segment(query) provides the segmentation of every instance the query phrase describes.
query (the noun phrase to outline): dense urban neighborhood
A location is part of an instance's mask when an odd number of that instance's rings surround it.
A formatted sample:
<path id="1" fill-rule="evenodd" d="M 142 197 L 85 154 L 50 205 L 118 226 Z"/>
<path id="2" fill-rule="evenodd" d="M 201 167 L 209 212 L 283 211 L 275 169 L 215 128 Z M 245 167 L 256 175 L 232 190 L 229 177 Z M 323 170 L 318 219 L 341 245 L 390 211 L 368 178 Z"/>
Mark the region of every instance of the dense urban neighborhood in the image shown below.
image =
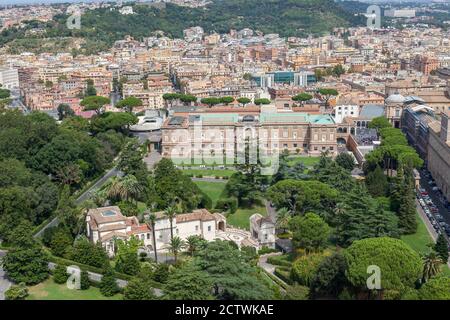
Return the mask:
<path id="1" fill-rule="evenodd" d="M 90 2 L 74 4 L 0 5 L 0 300 L 450 300 L 450 1 L 376 4 L 382 15 L 366 11 L 370 4 L 356 1 L 306 0 L 281 1 L 157 0 L 129 2 Z M 379 25 L 368 22 L 382 18 Z"/>

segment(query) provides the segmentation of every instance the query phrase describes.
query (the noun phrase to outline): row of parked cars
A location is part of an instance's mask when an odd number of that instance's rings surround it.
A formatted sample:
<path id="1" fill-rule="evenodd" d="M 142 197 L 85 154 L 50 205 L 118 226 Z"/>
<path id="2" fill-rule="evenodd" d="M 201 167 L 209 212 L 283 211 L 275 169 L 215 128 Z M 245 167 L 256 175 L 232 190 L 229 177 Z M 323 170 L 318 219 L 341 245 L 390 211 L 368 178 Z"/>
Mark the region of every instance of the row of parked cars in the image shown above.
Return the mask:
<path id="1" fill-rule="evenodd" d="M 418 196 L 419 202 L 433 227 L 439 235 L 444 231 L 450 238 L 450 225 L 445 221 L 443 216 L 439 213 L 439 209 L 437 207 L 433 202 L 433 201 L 426 190 L 420 187 L 418 191 Z"/>

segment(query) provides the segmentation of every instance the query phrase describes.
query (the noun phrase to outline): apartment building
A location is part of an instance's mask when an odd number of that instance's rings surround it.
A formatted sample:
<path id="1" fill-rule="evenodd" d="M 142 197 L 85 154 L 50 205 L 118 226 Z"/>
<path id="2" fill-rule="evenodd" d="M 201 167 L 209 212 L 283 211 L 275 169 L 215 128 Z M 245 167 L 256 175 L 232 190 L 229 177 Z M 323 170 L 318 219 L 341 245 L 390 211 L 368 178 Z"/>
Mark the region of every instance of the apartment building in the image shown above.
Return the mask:
<path id="1" fill-rule="evenodd" d="M 441 114 L 441 121 L 436 121 L 429 124 L 428 159 L 428 168 L 436 182 L 437 187 L 441 190 L 444 196 L 449 200 L 450 198 L 450 111 Z"/>

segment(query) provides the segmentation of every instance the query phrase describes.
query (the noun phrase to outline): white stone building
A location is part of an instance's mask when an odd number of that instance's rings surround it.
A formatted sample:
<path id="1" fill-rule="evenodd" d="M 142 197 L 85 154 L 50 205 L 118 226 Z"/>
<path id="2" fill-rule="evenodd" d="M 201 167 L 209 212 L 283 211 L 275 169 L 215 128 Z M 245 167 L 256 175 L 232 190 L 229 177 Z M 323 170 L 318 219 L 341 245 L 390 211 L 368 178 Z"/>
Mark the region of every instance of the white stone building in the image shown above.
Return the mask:
<path id="1" fill-rule="evenodd" d="M 250 229 L 251 237 L 255 239 L 259 242 L 260 248 L 265 246 L 271 248 L 275 248 L 275 225 L 269 217 L 263 217 L 261 214 L 257 213 L 250 216 Z"/>
<path id="2" fill-rule="evenodd" d="M 153 251 L 153 233 L 151 224 L 147 223 L 140 223 L 136 217 L 126 217 L 122 215 L 119 207 L 115 206 L 89 209 L 86 217 L 87 229 L 87 237 L 93 242 L 100 242 L 110 256 L 114 255 L 115 246 L 114 241 L 117 239 L 126 240 L 134 236 L 143 241 L 145 247 Z M 179 237 L 184 240 L 190 236 L 195 235 L 201 236 L 208 241 L 212 241 L 217 238 L 217 230 L 225 230 L 226 224 L 226 218 L 220 214 L 211 214 L 207 209 L 199 209 L 189 213 L 181 214 L 177 215 L 172 224 L 173 230 L 173 235 Z M 167 251 L 171 236 L 170 227 L 170 222 L 163 212 L 156 213 L 155 231 L 156 247 L 157 251 Z"/>
<path id="3" fill-rule="evenodd" d="M 18 71 L 19 70 L 6 67 L 1 67 L 0 65 L 0 83 L 4 89 L 12 89 L 19 88 L 19 80 Z"/>

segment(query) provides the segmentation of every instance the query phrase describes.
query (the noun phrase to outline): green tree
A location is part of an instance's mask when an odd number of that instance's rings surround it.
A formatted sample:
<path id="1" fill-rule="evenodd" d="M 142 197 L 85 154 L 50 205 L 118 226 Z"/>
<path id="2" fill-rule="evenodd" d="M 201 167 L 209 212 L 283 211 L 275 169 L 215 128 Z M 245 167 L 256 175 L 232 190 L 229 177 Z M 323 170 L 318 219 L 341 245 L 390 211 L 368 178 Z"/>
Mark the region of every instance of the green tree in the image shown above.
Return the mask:
<path id="1" fill-rule="evenodd" d="M 291 279 L 301 285 L 310 286 L 315 274 L 317 273 L 318 268 L 320 264 L 326 257 L 330 255 L 331 252 L 325 251 L 320 253 L 312 253 L 308 255 L 303 255 L 296 259 L 292 266 L 290 275 Z"/>
<path id="2" fill-rule="evenodd" d="M 450 277 L 441 276 L 440 277 L 436 277 L 432 279 L 426 283 L 420 288 L 419 293 L 419 298 L 423 300 L 450 300 Z"/>
<path id="3" fill-rule="evenodd" d="M 195 183 L 187 176 L 182 173 L 181 170 L 176 169 L 173 163 L 170 159 L 163 158 L 156 165 L 153 172 L 153 176 L 149 177 L 149 187 L 147 195 L 147 203 L 149 204 L 156 203 L 157 208 L 164 209 L 173 205 L 174 199 L 177 199 L 180 207 L 180 211 L 187 212 L 197 208 L 202 201 L 203 196 L 201 191 Z"/>
<path id="4" fill-rule="evenodd" d="M 226 97 L 221 97 L 220 99 L 221 103 L 226 104 L 224 105 L 228 105 L 233 102 L 234 102 L 235 99 L 233 97 L 229 96 L 224 96 Z"/>
<path id="5" fill-rule="evenodd" d="M 181 95 L 179 98 L 183 103 L 184 105 L 188 105 L 192 103 L 192 102 L 196 102 L 197 101 L 197 97 L 192 95 L 188 95 L 184 94 L 185 95 Z"/>
<path id="6" fill-rule="evenodd" d="M 200 236 L 196 235 L 192 235 L 188 237 L 187 236 L 186 241 L 187 251 L 189 252 L 191 256 L 193 256 L 195 252 L 205 244 L 205 240 Z"/>
<path id="7" fill-rule="evenodd" d="M 372 198 L 363 187 L 356 187 L 350 192 L 344 194 L 340 213 L 337 217 L 337 224 L 335 232 L 338 242 L 342 246 L 349 246 L 353 241 L 367 238 L 389 236 L 394 237 L 398 237 L 398 219 L 393 212 L 387 211 Z"/>
<path id="8" fill-rule="evenodd" d="M 116 245 L 117 249 L 116 256 L 116 263 L 115 267 L 116 271 L 130 275 L 134 275 L 138 273 L 140 269 L 140 264 L 138 258 L 138 248 L 143 245 L 143 242 L 136 237 L 132 235 L 126 242 L 120 239 L 116 240 Z"/>
<path id="9" fill-rule="evenodd" d="M 377 129 L 377 131 L 380 131 L 382 129 L 392 127 L 391 123 L 389 121 L 385 116 L 380 116 L 382 117 L 377 117 L 372 119 L 369 124 L 368 127 L 370 128 Z"/>
<path id="10" fill-rule="evenodd" d="M 292 98 L 293 101 L 300 102 L 302 106 L 306 100 L 307 101 L 308 101 L 312 99 L 313 97 L 312 95 L 304 92 L 294 96 Z"/>
<path id="11" fill-rule="evenodd" d="M 65 254 L 68 248 L 72 245 L 73 241 L 72 235 L 67 230 L 63 228 L 59 228 L 55 233 L 52 238 L 50 243 L 50 247 L 52 254 L 61 257 Z"/>
<path id="12" fill-rule="evenodd" d="M 128 283 L 126 287 L 124 288 L 123 297 L 124 300 L 152 300 L 156 299 L 156 297 L 153 292 L 152 288 L 149 285 L 149 284 L 139 279 L 133 279 L 128 282 Z"/>
<path id="13" fill-rule="evenodd" d="M 61 284 L 66 283 L 69 276 L 69 275 L 67 272 L 67 266 L 62 264 L 58 264 L 55 268 L 53 272 L 53 281 L 58 284 Z"/>
<path id="14" fill-rule="evenodd" d="M 422 283 L 426 283 L 427 281 L 441 272 L 441 267 L 440 267 L 443 262 L 439 256 L 435 251 L 432 251 L 422 257 L 423 262 Z"/>
<path id="15" fill-rule="evenodd" d="M 332 97 L 337 97 L 339 93 L 338 92 L 336 89 L 324 88 L 322 88 L 318 90 L 318 92 L 321 96 L 322 98 L 325 102 L 325 105 L 328 109 L 329 105 L 329 102 Z"/>
<path id="16" fill-rule="evenodd" d="M 11 249 L 3 259 L 3 268 L 10 279 L 17 283 L 21 283 L 22 282 L 28 285 L 38 284 L 48 278 L 49 272 L 47 262 L 47 256 L 41 248 L 36 244 L 31 246 Z"/>
<path id="17" fill-rule="evenodd" d="M 134 108 L 144 105 L 143 104 L 142 100 L 133 96 L 130 96 L 118 102 L 116 105 L 117 108 L 123 108 L 127 110 L 127 112 L 131 113 L 133 111 L 133 107 Z"/>
<path id="18" fill-rule="evenodd" d="M 105 97 L 99 96 L 89 96 L 85 98 L 80 102 L 81 107 L 82 106 L 83 106 L 85 111 L 89 111 L 94 110 L 98 115 L 102 113 L 102 108 L 106 105 L 110 103 L 110 99 Z"/>
<path id="19" fill-rule="evenodd" d="M 89 79 L 85 82 L 87 83 L 85 93 L 84 92 L 85 97 L 94 96 L 98 95 L 97 94 L 96 87 L 95 89 L 94 83 L 92 79 Z"/>
<path id="20" fill-rule="evenodd" d="M 177 236 L 171 238 L 168 248 L 174 255 L 175 264 L 177 261 L 178 255 L 180 252 L 180 251 L 184 249 L 186 245 L 184 240 Z"/>
<path id="21" fill-rule="evenodd" d="M 434 245 L 434 249 L 437 253 L 444 263 L 448 261 L 449 257 L 449 254 L 447 242 L 445 237 L 442 233 L 438 236 L 436 244 Z"/>
<path id="22" fill-rule="evenodd" d="M 1 89 L 0 87 L 0 99 L 6 99 L 10 97 L 10 90 L 6 89 Z"/>
<path id="23" fill-rule="evenodd" d="M 94 244 L 84 237 L 79 237 L 74 243 L 72 250 L 69 251 L 68 254 L 69 259 L 84 264 L 96 267 L 101 268 L 110 261 L 109 260 L 106 252 L 100 244 Z"/>
<path id="24" fill-rule="evenodd" d="M 80 275 L 80 289 L 82 290 L 86 290 L 90 288 L 90 281 L 89 277 L 88 272 L 83 270 Z"/>
<path id="25" fill-rule="evenodd" d="M 309 296 L 309 288 L 305 286 L 297 285 L 299 284 L 295 284 L 291 286 L 289 286 L 284 295 L 284 300 L 308 300 Z"/>
<path id="26" fill-rule="evenodd" d="M 260 98 L 258 99 L 254 99 L 254 103 L 257 105 L 267 105 L 271 103 L 271 100 L 270 100 L 266 98 Z"/>
<path id="27" fill-rule="evenodd" d="M 367 281 L 368 275 L 367 270 L 368 266 L 374 265 L 379 267 L 381 271 L 381 291 L 386 290 L 394 290 L 400 292 L 408 288 L 413 288 L 417 280 L 421 277 L 422 271 L 422 264 L 420 256 L 406 244 L 402 240 L 385 237 L 379 238 L 371 238 L 356 241 L 348 248 L 343 253 L 348 266 L 347 277 L 351 284 L 362 291 L 367 293 Z"/>
<path id="28" fill-rule="evenodd" d="M 156 232 L 155 234 L 156 217 L 155 213 L 151 212 L 148 217 L 148 220 L 151 226 L 152 234 L 152 243 L 154 254 L 155 263 L 158 263 L 158 259 L 156 247 Z"/>
<path id="29" fill-rule="evenodd" d="M 113 130 L 117 132 L 122 132 L 127 134 L 130 126 L 138 123 L 138 119 L 135 115 L 130 112 L 105 112 L 95 117 L 91 121 L 91 130 L 97 133 L 101 132 L 105 132 L 109 130 Z"/>
<path id="30" fill-rule="evenodd" d="M 334 66 L 332 70 L 333 75 L 337 76 L 335 77 L 339 77 L 344 74 L 345 74 L 345 70 L 341 64 L 337 64 L 339 65 Z"/>
<path id="31" fill-rule="evenodd" d="M 337 252 L 330 256 L 325 257 L 320 263 L 310 283 L 310 294 L 312 298 L 329 297 L 338 297 L 344 288 L 348 286 L 348 282 L 345 275 L 347 268 L 346 262 L 341 252 Z"/>
<path id="32" fill-rule="evenodd" d="M 347 170 L 352 171 L 355 166 L 355 160 L 353 156 L 351 154 L 344 152 L 345 153 L 340 153 L 336 158 L 335 160 L 337 164 Z"/>
<path id="33" fill-rule="evenodd" d="M 276 216 L 276 226 L 284 232 L 289 228 L 289 224 L 291 220 L 292 216 L 291 212 L 286 208 L 282 208 L 278 210 Z"/>
<path id="34" fill-rule="evenodd" d="M 99 285 L 100 291 L 104 296 L 109 297 L 113 296 L 119 292 L 119 287 L 118 287 L 114 273 L 111 267 L 107 267 L 104 271 Z"/>
<path id="35" fill-rule="evenodd" d="M 212 292 L 212 281 L 206 272 L 200 270 L 190 262 L 180 268 L 177 268 L 169 277 L 165 287 L 165 294 L 163 299 L 174 300 L 209 300 L 213 299 Z"/>
<path id="36" fill-rule="evenodd" d="M 269 299 L 273 296 L 271 292 L 264 282 L 259 276 L 255 268 L 250 265 L 241 254 L 238 248 L 232 246 L 229 242 L 217 240 L 207 244 L 204 249 L 200 250 L 196 255 L 194 264 L 201 270 L 208 274 L 213 284 L 213 295 L 219 299 L 247 299 L 251 300 L 264 299 Z"/>
<path id="37" fill-rule="evenodd" d="M 128 175 L 133 175 L 141 181 L 142 179 L 141 177 L 147 175 L 147 168 L 143 160 L 144 154 L 142 149 L 137 141 L 133 141 L 126 144 L 121 154 L 117 167 L 118 169 Z"/>
<path id="38" fill-rule="evenodd" d="M 251 99 L 245 97 L 241 97 L 236 100 L 245 107 L 245 105 L 251 102 Z"/>
<path id="39" fill-rule="evenodd" d="M 375 197 L 385 196 L 389 186 L 389 184 L 387 178 L 383 172 L 383 171 L 379 165 L 378 164 L 374 171 L 372 171 L 368 173 L 366 179 L 365 178 L 365 183 L 370 194 Z"/>
<path id="40" fill-rule="evenodd" d="M 292 240 L 294 247 L 304 249 L 307 253 L 319 251 L 325 248 L 329 237 L 331 232 L 330 228 L 326 222 L 319 216 L 313 213 L 307 213 L 303 216 L 297 216 L 291 219 L 289 223 L 289 229 L 293 232 L 293 236 Z"/>
<path id="41" fill-rule="evenodd" d="M 58 116 L 60 121 L 62 121 L 64 118 L 74 116 L 75 114 L 75 113 L 68 104 L 59 104 L 57 108 Z"/>
<path id="42" fill-rule="evenodd" d="M 25 283 L 22 282 L 17 285 L 12 285 L 5 293 L 5 300 L 25 300 L 25 298 L 29 295 L 28 290 Z"/>
<path id="43" fill-rule="evenodd" d="M 138 200 L 143 191 L 143 189 L 141 185 L 134 175 L 129 174 L 121 178 L 113 177 L 109 183 L 105 187 L 107 191 L 107 197 L 112 200 L 117 201 L 123 200 L 127 202 L 136 201 Z"/>
<path id="44" fill-rule="evenodd" d="M 276 184 L 268 188 L 267 193 L 268 199 L 278 208 L 286 208 L 294 214 L 304 213 L 310 211 L 314 211 L 321 215 L 326 216 L 332 213 L 332 209 L 335 205 L 338 194 L 336 190 L 323 183 L 316 181 L 302 181 L 289 179 L 277 182 Z"/>
<path id="45" fill-rule="evenodd" d="M 411 176 L 407 175 L 404 179 L 403 185 L 403 189 L 401 195 L 398 212 L 399 222 L 399 227 L 402 231 L 403 234 L 414 234 L 417 230 L 416 206 L 415 201 L 415 192 L 414 183 Z"/>
<path id="46" fill-rule="evenodd" d="M 200 103 L 208 105 L 210 108 L 213 107 L 213 106 L 221 103 L 221 99 L 216 97 L 210 97 L 206 98 L 202 98 Z"/>
<path id="47" fill-rule="evenodd" d="M 169 269 L 169 265 L 164 263 L 161 263 L 157 264 L 155 269 L 153 273 L 153 280 L 158 282 L 161 283 L 166 283 L 170 273 Z"/>
<path id="48" fill-rule="evenodd" d="M 336 189 L 342 192 L 347 192 L 355 187 L 355 179 L 352 177 L 350 172 L 339 165 L 329 157 L 327 153 L 322 154 L 319 162 L 314 166 L 314 170 L 312 170 L 312 178 L 321 182 L 327 184 L 331 187 Z"/>

